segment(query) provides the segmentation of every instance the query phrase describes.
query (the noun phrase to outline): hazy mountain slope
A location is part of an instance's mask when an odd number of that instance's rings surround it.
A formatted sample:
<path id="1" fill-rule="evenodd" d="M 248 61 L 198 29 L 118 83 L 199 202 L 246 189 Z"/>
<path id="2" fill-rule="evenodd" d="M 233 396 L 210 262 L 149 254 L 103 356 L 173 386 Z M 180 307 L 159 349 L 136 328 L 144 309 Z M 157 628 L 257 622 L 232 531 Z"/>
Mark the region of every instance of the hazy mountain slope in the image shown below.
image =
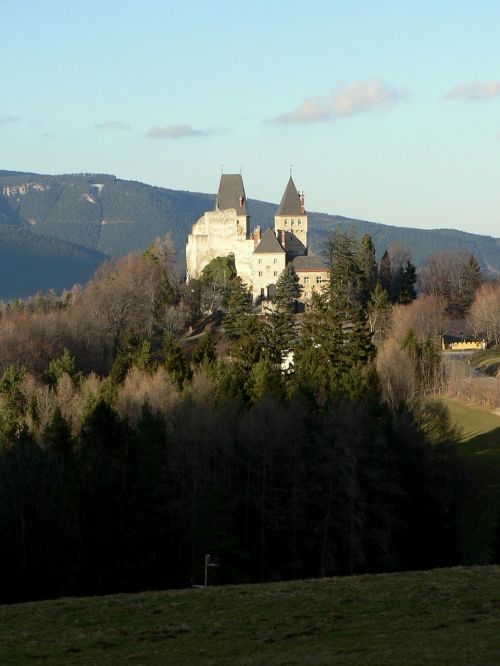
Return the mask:
<path id="1" fill-rule="evenodd" d="M 71 288 L 73 284 L 86 282 L 95 270 L 107 257 L 101 253 L 84 247 L 69 244 L 59 239 L 40 236 L 34 233 L 29 229 L 7 224 L 0 224 L 0 299 L 8 299 L 27 296 L 41 290 L 46 291 L 53 288 L 56 292 Z"/>
<path id="2" fill-rule="evenodd" d="M 185 243 L 192 225 L 204 211 L 213 208 L 214 195 L 172 190 L 119 179 L 113 176 L 101 174 L 84 174 L 53 176 L 0 171 L 0 222 L 28 228 L 40 235 L 55 237 L 118 257 L 130 252 L 146 248 L 156 237 L 171 233 L 180 261 L 184 260 Z M 419 265 L 432 253 L 453 249 L 465 250 L 474 254 L 484 268 L 500 276 L 500 240 L 492 238 L 448 229 L 427 230 L 398 227 L 318 213 L 310 213 L 310 246 L 319 253 L 325 240 L 336 225 L 355 230 L 357 234 L 369 233 L 373 237 L 379 258 L 387 247 L 396 242 L 404 244 L 411 250 L 414 262 Z M 263 227 L 272 226 L 276 204 L 250 199 L 248 203 L 252 227 L 259 224 Z"/>
<path id="3" fill-rule="evenodd" d="M 441 229 L 427 230 L 402 227 L 396 227 L 383 224 L 318 213 L 313 213 L 309 215 L 310 245 L 317 251 L 333 228 L 337 225 L 345 229 L 355 228 L 357 235 L 371 234 L 379 257 L 393 243 L 401 243 L 408 247 L 416 264 L 421 265 L 430 254 L 450 250 L 465 250 L 475 255 L 483 267 L 492 273 L 500 275 L 500 239 L 449 229 Z"/>

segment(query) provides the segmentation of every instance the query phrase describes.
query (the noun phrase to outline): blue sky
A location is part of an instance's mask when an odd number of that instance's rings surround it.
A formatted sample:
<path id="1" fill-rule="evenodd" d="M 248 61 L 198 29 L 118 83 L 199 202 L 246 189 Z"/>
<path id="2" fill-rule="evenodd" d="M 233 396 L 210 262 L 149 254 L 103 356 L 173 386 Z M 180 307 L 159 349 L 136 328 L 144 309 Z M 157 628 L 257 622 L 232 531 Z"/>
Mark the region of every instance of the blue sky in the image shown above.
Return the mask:
<path id="1" fill-rule="evenodd" d="M 0 168 L 52 173 L 103 172 L 160 186 L 206 192 L 216 192 L 222 163 L 226 173 L 243 171 L 247 196 L 272 201 L 280 200 L 292 162 L 295 185 L 306 192 L 306 208 L 397 225 L 427 228 L 450 227 L 500 237 L 500 2 L 496 0 L 460 1 L 296 1 L 150 0 L 65 0 L 0 0 Z"/>

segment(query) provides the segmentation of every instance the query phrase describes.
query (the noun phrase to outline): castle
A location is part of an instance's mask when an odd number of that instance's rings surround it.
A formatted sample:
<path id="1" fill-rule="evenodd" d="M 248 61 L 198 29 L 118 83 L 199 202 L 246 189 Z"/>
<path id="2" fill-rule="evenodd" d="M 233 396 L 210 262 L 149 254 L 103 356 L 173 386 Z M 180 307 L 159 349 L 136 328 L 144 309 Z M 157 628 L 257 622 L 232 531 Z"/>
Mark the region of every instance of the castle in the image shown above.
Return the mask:
<path id="1" fill-rule="evenodd" d="M 208 211 L 193 225 L 186 247 L 187 280 L 199 278 L 204 267 L 214 258 L 233 254 L 237 273 L 251 290 L 255 302 L 273 297 L 277 279 L 287 264 L 291 263 L 299 277 L 302 288 L 301 300 L 305 302 L 310 299 L 313 291 L 320 288 L 328 276 L 325 266 L 319 258 L 308 251 L 308 218 L 304 206 L 304 194 L 298 193 L 291 175 L 274 218 L 274 231 L 270 228 L 263 231 L 258 226 L 251 232 L 245 192 L 241 174 L 222 174 L 214 210 Z"/>

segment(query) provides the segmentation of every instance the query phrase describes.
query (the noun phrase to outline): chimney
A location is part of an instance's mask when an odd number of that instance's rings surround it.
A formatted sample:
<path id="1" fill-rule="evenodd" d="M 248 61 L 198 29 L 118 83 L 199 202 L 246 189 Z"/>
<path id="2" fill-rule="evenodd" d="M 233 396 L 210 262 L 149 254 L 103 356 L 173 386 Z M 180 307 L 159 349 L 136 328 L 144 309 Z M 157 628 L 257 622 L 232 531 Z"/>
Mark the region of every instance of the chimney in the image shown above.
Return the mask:
<path id="1" fill-rule="evenodd" d="M 284 229 L 282 229 L 281 232 L 281 243 L 284 248 L 285 246 L 285 241 L 286 237 L 285 235 L 286 233 Z"/>
<path id="2" fill-rule="evenodd" d="M 256 226 L 254 230 L 253 235 L 254 244 L 254 248 L 257 246 L 261 239 L 261 231 L 260 226 Z"/>
<path id="3" fill-rule="evenodd" d="M 239 207 L 242 208 L 243 204 L 243 197 L 240 193 L 239 200 Z"/>
<path id="4" fill-rule="evenodd" d="M 303 190 L 302 193 L 300 197 L 301 209 L 302 214 L 306 213 L 305 212 L 304 200 L 305 200 L 304 194 Z"/>

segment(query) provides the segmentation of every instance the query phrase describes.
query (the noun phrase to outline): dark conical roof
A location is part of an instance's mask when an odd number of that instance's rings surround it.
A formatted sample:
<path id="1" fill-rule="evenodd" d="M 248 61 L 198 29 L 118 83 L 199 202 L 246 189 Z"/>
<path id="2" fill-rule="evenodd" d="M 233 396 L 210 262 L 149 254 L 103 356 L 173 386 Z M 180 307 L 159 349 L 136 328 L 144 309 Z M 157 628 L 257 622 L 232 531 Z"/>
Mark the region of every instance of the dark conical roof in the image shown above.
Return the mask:
<path id="1" fill-rule="evenodd" d="M 302 208 L 299 194 L 291 176 L 290 177 L 284 193 L 279 207 L 277 211 L 276 215 L 280 216 L 289 215 L 300 215 L 304 214 Z"/>
<path id="2" fill-rule="evenodd" d="M 268 228 L 263 234 L 260 242 L 254 252 L 258 254 L 263 253 L 274 253 L 285 252 L 282 246 L 277 239 L 272 229 Z"/>
<path id="3" fill-rule="evenodd" d="M 219 188 L 216 200 L 216 210 L 236 209 L 238 215 L 246 215 L 246 197 L 242 178 L 241 174 L 222 174 L 220 181 Z"/>

